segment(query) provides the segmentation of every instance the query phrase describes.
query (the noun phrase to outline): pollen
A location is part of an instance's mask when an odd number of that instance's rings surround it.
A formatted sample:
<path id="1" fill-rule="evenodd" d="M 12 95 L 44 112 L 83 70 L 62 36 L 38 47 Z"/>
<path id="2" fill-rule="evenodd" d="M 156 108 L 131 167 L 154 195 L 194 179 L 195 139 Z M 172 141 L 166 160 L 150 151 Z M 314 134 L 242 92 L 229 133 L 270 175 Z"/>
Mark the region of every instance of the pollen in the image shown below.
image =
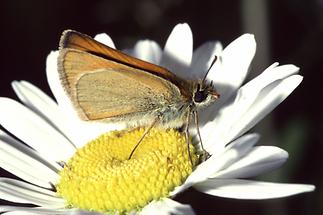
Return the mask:
<path id="1" fill-rule="evenodd" d="M 144 127 L 132 130 L 114 131 L 102 135 L 87 144 L 78 150 L 75 154 L 66 164 L 60 174 L 60 179 L 56 187 L 58 194 L 67 201 L 67 207 L 74 207 L 87 210 L 100 212 L 125 213 L 133 211 L 139 211 L 150 202 L 168 196 L 170 192 L 177 186 L 181 185 L 192 171 L 198 161 L 198 157 L 192 144 L 189 144 L 190 153 L 188 153 L 187 145 L 185 135 L 173 129 L 165 130 L 154 128 L 150 130 L 136 149 L 130 159 L 128 159 L 135 146 L 144 133 Z"/>

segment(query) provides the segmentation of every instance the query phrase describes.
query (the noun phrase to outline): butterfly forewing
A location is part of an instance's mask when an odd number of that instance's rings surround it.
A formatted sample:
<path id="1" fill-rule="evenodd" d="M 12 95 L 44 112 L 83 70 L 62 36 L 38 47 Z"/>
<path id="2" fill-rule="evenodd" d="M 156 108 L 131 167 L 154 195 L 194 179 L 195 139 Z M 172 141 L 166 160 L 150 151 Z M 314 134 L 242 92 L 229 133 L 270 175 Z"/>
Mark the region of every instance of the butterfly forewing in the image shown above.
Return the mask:
<path id="1" fill-rule="evenodd" d="M 109 47 L 95 40 L 88 36 L 72 30 L 68 30 L 63 33 L 60 42 L 60 49 L 68 48 L 72 48 L 93 54 L 109 60 L 117 62 L 128 65 L 132 67 L 140 69 L 146 72 L 152 73 L 167 79 L 172 82 L 178 82 L 177 77 L 171 72 L 164 68 L 139 59 L 134 58 L 130 56 L 119 51 Z"/>
<path id="2" fill-rule="evenodd" d="M 104 59 L 80 50 L 68 49 L 62 49 L 60 55 L 59 71 L 62 84 L 81 117 L 86 120 L 116 119 L 116 120 L 124 118 L 126 116 L 136 115 L 138 118 L 150 112 L 155 112 L 166 106 L 177 104 L 182 100 L 180 90 L 172 83 L 150 73 L 144 72 L 142 70 L 133 68 L 121 63 Z"/>

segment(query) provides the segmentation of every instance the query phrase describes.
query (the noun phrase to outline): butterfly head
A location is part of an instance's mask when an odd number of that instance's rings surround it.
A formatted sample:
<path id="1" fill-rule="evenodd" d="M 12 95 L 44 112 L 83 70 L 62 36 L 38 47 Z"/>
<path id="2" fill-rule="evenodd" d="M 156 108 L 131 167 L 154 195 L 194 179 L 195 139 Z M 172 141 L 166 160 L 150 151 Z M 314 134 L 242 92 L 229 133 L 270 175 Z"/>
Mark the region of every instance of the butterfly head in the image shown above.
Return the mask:
<path id="1" fill-rule="evenodd" d="M 192 101 L 193 105 L 197 108 L 202 108 L 207 106 L 211 104 L 216 101 L 219 97 L 220 96 L 215 90 L 213 87 L 213 83 L 207 83 L 204 81 L 202 82 L 198 82 L 194 87 L 193 92 L 193 96 Z"/>

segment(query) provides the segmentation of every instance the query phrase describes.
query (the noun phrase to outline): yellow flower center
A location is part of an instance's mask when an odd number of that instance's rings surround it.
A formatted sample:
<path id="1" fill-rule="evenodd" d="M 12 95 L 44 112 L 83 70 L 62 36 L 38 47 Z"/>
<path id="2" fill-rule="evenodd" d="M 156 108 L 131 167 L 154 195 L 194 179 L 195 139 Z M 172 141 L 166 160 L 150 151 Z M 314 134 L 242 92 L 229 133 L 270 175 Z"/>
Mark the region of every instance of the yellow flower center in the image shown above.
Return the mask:
<path id="1" fill-rule="evenodd" d="M 67 202 L 69 206 L 87 210 L 102 212 L 116 212 L 121 213 L 139 210 L 153 200 L 157 200 L 168 195 L 175 187 L 181 185 L 192 171 L 193 167 L 188 154 L 186 140 L 183 134 L 171 129 L 170 130 L 152 129 L 145 137 L 129 160 L 129 156 L 137 142 L 142 136 L 145 130 L 144 128 L 127 131 L 116 131 L 103 134 L 80 149 L 75 154 L 67 163 L 64 168 L 60 173 L 61 178 L 58 184 L 56 185 L 57 191 Z M 190 143 L 190 155 L 193 161 L 193 165 L 197 165 L 198 159 L 194 148 Z"/>

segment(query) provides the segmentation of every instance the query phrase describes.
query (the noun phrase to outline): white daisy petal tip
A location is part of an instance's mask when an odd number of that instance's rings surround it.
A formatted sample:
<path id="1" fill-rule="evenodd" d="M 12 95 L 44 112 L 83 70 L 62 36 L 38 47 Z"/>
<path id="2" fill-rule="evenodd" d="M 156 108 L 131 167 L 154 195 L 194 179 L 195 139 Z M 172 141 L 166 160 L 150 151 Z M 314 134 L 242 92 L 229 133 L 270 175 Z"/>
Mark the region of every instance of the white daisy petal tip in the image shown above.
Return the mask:
<path id="1" fill-rule="evenodd" d="M 15 80 L 14 79 L 11 83 L 11 86 L 14 88 L 18 83 L 19 85 L 19 81 Z"/>
<path id="2" fill-rule="evenodd" d="M 266 69 L 263 73 L 267 73 L 280 74 L 283 76 L 282 77 L 281 79 L 285 78 L 289 76 L 297 74 L 300 70 L 300 68 L 295 65 L 291 64 L 279 65 L 278 63 L 274 63 Z M 285 75 L 284 77 L 283 75 L 284 73 Z"/>
<path id="3" fill-rule="evenodd" d="M 251 62 L 256 52 L 256 42 L 255 38 L 253 34 L 244 34 L 235 40 L 227 46 L 224 50 L 224 52 L 230 54 L 233 58 L 234 59 L 230 58 L 230 60 L 234 60 L 240 64 L 245 67 L 249 68 Z"/>
<path id="4" fill-rule="evenodd" d="M 274 183 L 258 181 L 247 180 L 239 179 L 210 179 L 194 186 L 194 188 L 202 192 L 207 194 L 221 197 L 237 199 L 256 200 L 260 200 L 277 198 L 281 198 L 303 193 L 315 191 L 315 185 L 299 184 L 294 184 Z"/>
<path id="5" fill-rule="evenodd" d="M 210 41 L 205 43 L 204 43 L 194 50 L 190 67 L 190 71 L 186 73 L 184 78 L 191 79 L 191 80 L 198 79 L 205 76 L 205 75 L 209 68 L 210 70 L 207 75 L 207 80 L 211 82 L 212 81 L 214 81 L 210 78 L 216 79 L 216 74 L 213 75 L 212 73 L 217 72 L 218 68 L 219 61 L 216 61 L 212 67 L 211 69 L 211 65 L 215 58 L 215 56 L 220 57 L 223 50 L 222 44 L 220 42 L 216 41 Z"/>
<path id="6" fill-rule="evenodd" d="M 239 88 L 245 79 L 248 73 L 250 65 L 254 57 L 256 50 L 256 42 L 253 34 L 244 34 L 236 39 L 224 48 L 220 55 L 218 56 L 220 60 L 215 63 L 212 68 L 210 73 L 208 75 L 208 79 L 213 81 L 214 85 L 217 91 L 221 96 L 219 103 L 223 104 L 227 99 L 231 97 L 234 92 Z"/>
<path id="7" fill-rule="evenodd" d="M 252 57 L 255 54 L 256 50 L 256 40 L 254 35 L 252 34 L 247 33 L 242 35 L 236 39 L 227 46 L 227 48 L 234 47 L 237 51 L 238 49 L 242 51 L 251 53 Z"/>
<path id="8" fill-rule="evenodd" d="M 277 147 L 271 146 L 254 146 L 250 152 L 231 165 L 224 169 L 215 173 L 208 178 L 223 178 L 221 179 L 228 178 L 226 179 L 235 178 L 248 178 L 257 176 L 263 173 L 268 172 L 275 169 L 279 167 L 284 163 L 285 163 L 288 157 L 288 153 L 284 150 Z"/>
<path id="9" fill-rule="evenodd" d="M 272 83 L 261 90 L 255 101 L 252 105 L 247 111 L 243 113 L 239 119 L 240 121 L 235 122 L 233 128 L 230 132 L 229 136 L 233 137 L 241 135 L 254 126 L 269 113 L 290 95 L 295 89 L 302 81 L 303 77 L 299 75 L 293 75 L 281 80 L 277 80 Z"/>
<path id="10" fill-rule="evenodd" d="M 243 38 L 247 40 L 252 41 L 255 43 L 256 39 L 255 41 L 255 35 L 250 33 L 246 33 L 242 35 L 241 38 Z"/>
<path id="11" fill-rule="evenodd" d="M 219 56 L 223 50 L 223 46 L 221 42 L 220 41 L 216 41 L 215 44 L 215 52 L 217 56 Z"/>
<path id="12" fill-rule="evenodd" d="M 192 32 L 188 24 L 184 23 L 185 24 L 180 24 L 176 25 L 169 36 L 165 45 L 164 51 L 161 60 L 160 64 L 181 77 L 183 73 L 187 72 L 192 60 L 193 52 L 193 37 Z"/>
<path id="13" fill-rule="evenodd" d="M 162 55 L 162 51 L 159 45 L 154 41 L 146 39 L 147 40 L 141 40 L 136 43 L 133 50 L 133 56 L 142 60 L 143 60 L 147 61 L 151 63 L 158 64 L 160 61 Z"/>
<path id="14" fill-rule="evenodd" d="M 247 44 L 253 46 L 255 49 L 256 47 L 256 42 L 255 35 L 253 34 L 248 33 L 244 34 L 237 39 L 240 40 L 241 44 L 242 42 L 245 43 L 247 46 Z"/>
<path id="15" fill-rule="evenodd" d="M 286 70 L 290 70 L 295 72 L 295 73 L 299 72 L 300 69 L 301 68 L 293 64 L 284 64 L 286 65 L 281 65 L 284 66 Z"/>
<path id="16" fill-rule="evenodd" d="M 59 76 L 57 70 L 57 60 L 59 55 L 59 51 L 51 51 L 48 55 L 46 59 L 46 70 L 47 80 L 50 86 L 52 92 L 55 94 L 57 88 L 59 83 Z M 60 85 L 59 87 L 61 87 Z M 55 96 L 56 98 L 56 95 Z"/>
<path id="17" fill-rule="evenodd" d="M 104 44 L 110 47 L 115 49 L 115 45 L 111 37 L 105 33 L 102 33 L 98 34 L 93 38 L 99 42 Z"/>
<path id="18" fill-rule="evenodd" d="M 59 53 L 59 51 L 57 50 L 53 50 L 55 51 L 51 51 L 47 56 L 47 60 L 46 63 L 48 67 L 57 67 L 57 60 Z"/>
<path id="19" fill-rule="evenodd" d="M 292 93 L 303 80 L 304 78 L 303 76 L 296 74 L 298 75 L 293 75 L 283 80 L 284 83 L 287 89 L 291 89 L 289 90 L 287 90 L 285 91 L 281 93 L 286 95 L 286 97 Z"/>
<path id="20" fill-rule="evenodd" d="M 178 24 L 173 28 L 173 32 L 171 33 L 178 31 L 180 31 L 184 33 L 190 32 L 191 35 L 192 33 L 190 26 L 189 27 L 188 23 L 180 23 Z"/>
<path id="21" fill-rule="evenodd" d="M 18 96 L 19 93 L 19 88 L 20 82 L 16 80 L 15 80 L 11 82 L 11 86 L 14 91 Z"/>
<path id="22" fill-rule="evenodd" d="M 59 55 L 59 51 L 52 51 L 48 56 L 46 62 L 46 66 L 47 80 L 51 90 L 56 100 L 56 101 L 61 109 L 65 111 L 62 112 L 67 114 L 65 115 L 71 115 L 76 116 L 76 110 L 75 110 L 69 97 L 64 89 L 60 80 L 57 63 Z"/>

